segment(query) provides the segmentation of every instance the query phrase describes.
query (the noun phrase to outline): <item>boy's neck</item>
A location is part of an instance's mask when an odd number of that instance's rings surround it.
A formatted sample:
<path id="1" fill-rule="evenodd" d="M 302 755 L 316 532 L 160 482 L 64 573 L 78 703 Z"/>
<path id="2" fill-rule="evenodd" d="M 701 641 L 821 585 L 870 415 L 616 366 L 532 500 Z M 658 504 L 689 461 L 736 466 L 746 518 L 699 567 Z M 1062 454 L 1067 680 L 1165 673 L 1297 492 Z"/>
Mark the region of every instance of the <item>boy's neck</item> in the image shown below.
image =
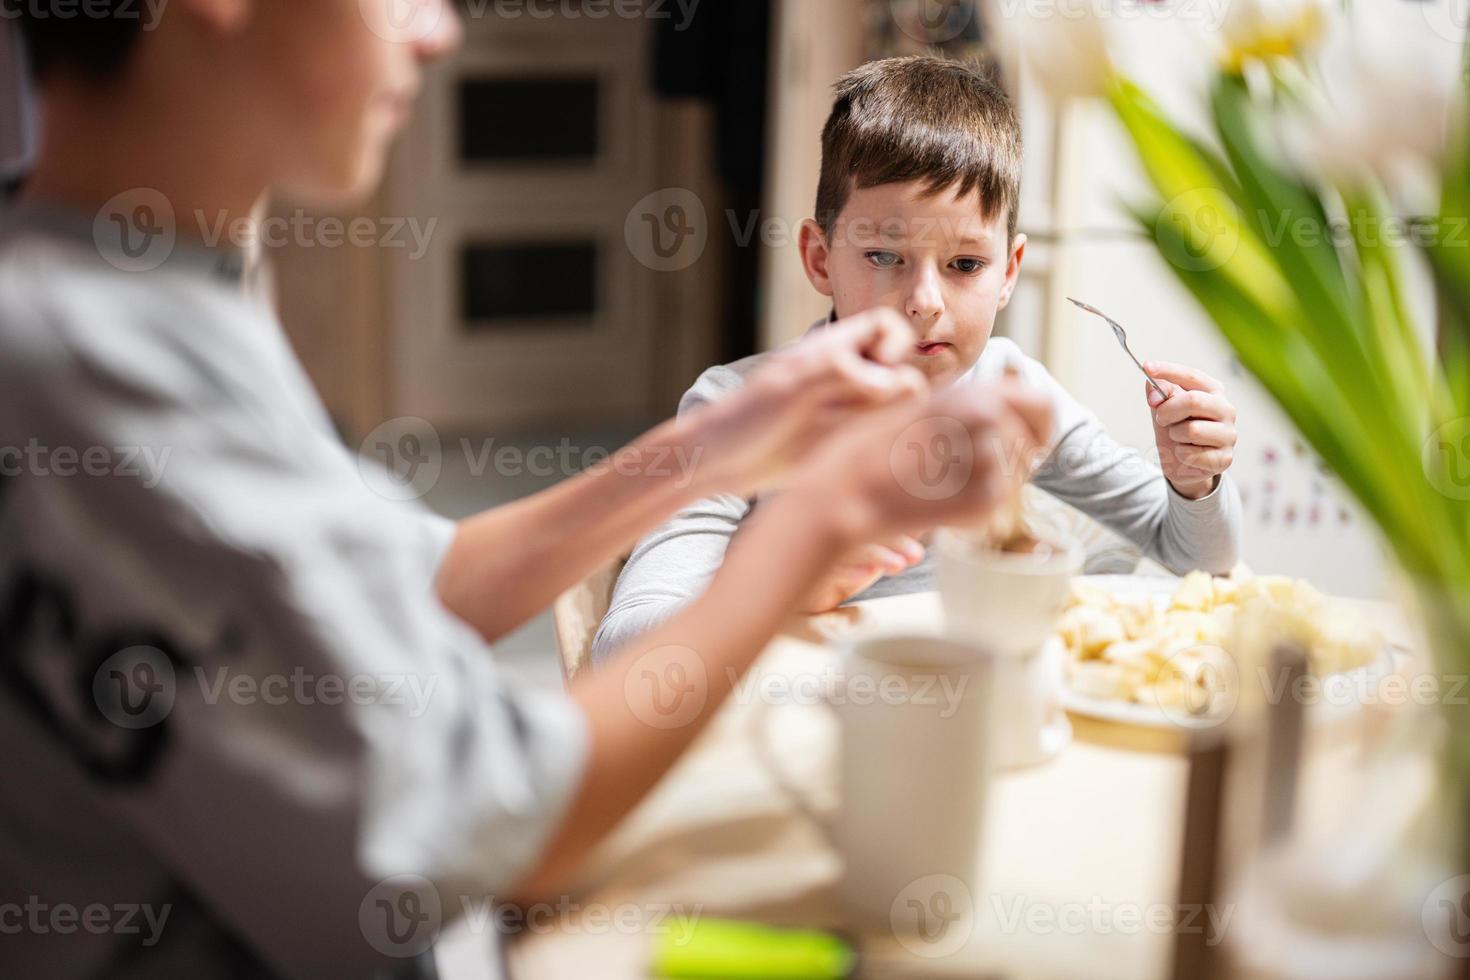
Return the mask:
<path id="1" fill-rule="evenodd" d="M 210 231 L 243 219 L 249 220 L 266 191 L 266 181 L 250 173 L 250 163 L 242 157 L 227 119 L 214 118 L 189 99 L 168 100 L 148 100 L 106 92 L 78 83 L 59 80 L 47 85 L 42 99 L 40 147 L 34 167 L 21 192 L 21 200 L 59 206 L 91 215 L 119 195 L 146 189 L 162 195 L 171 206 L 178 233 L 182 239 L 207 240 Z"/>

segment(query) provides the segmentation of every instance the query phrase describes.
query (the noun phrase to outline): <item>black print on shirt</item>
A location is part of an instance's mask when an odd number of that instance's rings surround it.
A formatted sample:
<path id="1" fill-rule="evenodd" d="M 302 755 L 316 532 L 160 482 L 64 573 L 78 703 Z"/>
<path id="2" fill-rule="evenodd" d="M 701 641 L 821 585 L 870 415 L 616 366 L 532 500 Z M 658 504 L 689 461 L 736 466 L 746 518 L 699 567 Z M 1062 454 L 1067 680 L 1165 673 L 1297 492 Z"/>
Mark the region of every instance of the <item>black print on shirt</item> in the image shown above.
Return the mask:
<path id="1" fill-rule="evenodd" d="M 168 639 L 149 629 L 122 629 L 92 634 L 81 629 L 72 596 L 62 583 L 49 580 L 35 570 L 22 570 L 12 586 L 0 626 L 0 682 L 9 687 L 21 706 L 56 737 L 95 778 L 114 785 L 135 786 L 147 781 L 165 754 L 171 734 L 171 713 L 177 682 L 186 661 Z"/>

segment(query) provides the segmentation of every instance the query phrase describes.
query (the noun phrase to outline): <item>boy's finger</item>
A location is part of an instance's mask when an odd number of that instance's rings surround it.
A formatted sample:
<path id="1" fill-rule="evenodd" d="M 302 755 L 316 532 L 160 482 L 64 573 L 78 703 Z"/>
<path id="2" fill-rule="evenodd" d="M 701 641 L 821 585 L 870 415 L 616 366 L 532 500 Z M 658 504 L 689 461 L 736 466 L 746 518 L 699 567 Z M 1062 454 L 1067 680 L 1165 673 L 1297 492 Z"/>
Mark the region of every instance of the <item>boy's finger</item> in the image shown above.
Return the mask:
<path id="1" fill-rule="evenodd" d="M 1164 379 L 1175 383 L 1179 386 L 1189 390 L 1198 390 L 1218 394 L 1224 391 L 1223 385 L 1211 376 L 1197 369 L 1173 362 L 1149 361 L 1144 364 L 1144 370 L 1156 379 Z"/>
<path id="2" fill-rule="evenodd" d="M 856 352 L 860 357 L 885 365 L 900 365 L 907 357 L 915 341 L 915 334 L 909 322 L 892 308 L 880 307 L 853 316 L 836 323 L 830 335 L 835 338 L 833 342 Z"/>
<path id="3" fill-rule="evenodd" d="M 1233 408 L 1221 396 L 1198 390 L 1178 391 L 1156 409 L 1154 414 L 1155 424 L 1160 428 L 1166 428 L 1189 419 L 1234 422 Z"/>
<path id="4" fill-rule="evenodd" d="M 1171 426 L 1167 429 L 1170 439 L 1176 443 L 1193 445 L 1212 448 L 1231 448 L 1237 443 L 1237 435 L 1233 427 L 1221 422 L 1194 419 Z"/>
<path id="5" fill-rule="evenodd" d="M 1208 475 L 1216 475 L 1228 469 L 1232 460 L 1231 450 L 1223 448 L 1206 448 L 1188 445 L 1180 445 L 1175 448 L 1175 455 L 1179 462 L 1196 469 Z"/>
<path id="6" fill-rule="evenodd" d="M 1049 446 L 1053 424 L 1053 410 L 1051 400 L 1040 390 L 1017 381 L 1003 383 L 1000 387 L 1001 396 L 1007 405 L 1019 418 L 1036 446 Z"/>
<path id="7" fill-rule="evenodd" d="M 1164 403 L 1167 398 L 1182 390 L 1177 384 L 1167 380 L 1157 380 L 1157 387 L 1151 382 L 1145 379 L 1144 386 L 1147 401 L 1150 407 L 1155 409 Z M 1161 387 L 1164 393 L 1161 397 L 1159 391 Z"/>
<path id="8" fill-rule="evenodd" d="M 907 535 L 898 535 L 882 543 L 903 556 L 910 565 L 918 564 L 923 559 L 925 551 L 923 544 L 914 537 Z"/>

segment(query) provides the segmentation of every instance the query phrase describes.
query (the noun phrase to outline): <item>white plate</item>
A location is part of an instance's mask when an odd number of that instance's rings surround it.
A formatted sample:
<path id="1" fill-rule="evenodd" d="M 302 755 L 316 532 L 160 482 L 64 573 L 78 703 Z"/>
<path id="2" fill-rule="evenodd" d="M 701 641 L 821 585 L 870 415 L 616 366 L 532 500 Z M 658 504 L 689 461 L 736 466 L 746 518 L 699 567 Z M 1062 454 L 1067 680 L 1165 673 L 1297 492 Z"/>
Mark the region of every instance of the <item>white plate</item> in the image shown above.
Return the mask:
<path id="1" fill-rule="evenodd" d="M 1067 711 L 1077 715 L 1121 724 L 1168 729 L 1216 727 L 1227 720 L 1233 711 L 1233 703 L 1221 712 L 1190 716 L 1179 710 L 1165 710 L 1162 706 L 1087 696 L 1074 692 L 1064 679 L 1061 702 Z M 1182 580 L 1176 577 L 1137 575 L 1091 575 L 1078 578 L 1087 586 L 1099 588 L 1113 595 L 1150 595 L 1161 609 L 1166 608 Z M 1371 663 L 1347 672 L 1343 676 L 1351 681 L 1371 684 L 1392 673 L 1397 667 L 1392 646 L 1385 646 L 1379 658 Z M 1309 706 L 1312 716 L 1319 719 L 1339 718 L 1361 710 L 1361 703 L 1322 700 Z"/>

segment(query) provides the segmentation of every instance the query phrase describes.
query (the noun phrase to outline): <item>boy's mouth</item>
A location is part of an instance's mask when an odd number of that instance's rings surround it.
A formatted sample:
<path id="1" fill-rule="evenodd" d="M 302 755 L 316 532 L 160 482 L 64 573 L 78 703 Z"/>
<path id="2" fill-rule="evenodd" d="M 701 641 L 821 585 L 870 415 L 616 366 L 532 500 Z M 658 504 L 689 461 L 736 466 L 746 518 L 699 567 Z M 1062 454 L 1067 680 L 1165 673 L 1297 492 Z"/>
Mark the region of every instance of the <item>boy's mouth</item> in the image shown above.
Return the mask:
<path id="1" fill-rule="evenodd" d="M 930 342 L 922 342 L 915 345 L 915 349 L 919 355 L 927 357 L 938 355 L 954 348 L 950 342 L 936 341 Z"/>

